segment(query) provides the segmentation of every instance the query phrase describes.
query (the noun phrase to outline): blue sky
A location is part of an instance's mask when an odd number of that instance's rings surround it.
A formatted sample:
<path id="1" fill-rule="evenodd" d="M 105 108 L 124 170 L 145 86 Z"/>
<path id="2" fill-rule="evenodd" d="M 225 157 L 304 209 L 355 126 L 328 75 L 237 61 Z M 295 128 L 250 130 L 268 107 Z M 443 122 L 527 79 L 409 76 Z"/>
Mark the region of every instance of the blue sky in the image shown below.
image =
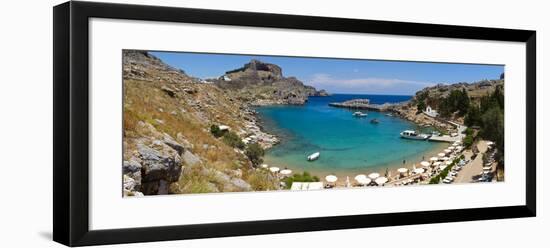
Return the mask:
<path id="1" fill-rule="evenodd" d="M 334 93 L 412 95 L 417 91 L 425 87 L 441 83 L 447 84 L 461 82 L 474 82 L 486 79 L 498 79 L 505 66 L 499 65 L 457 64 L 443 63 L 408 62 L 371 60 L 334 59 L 294 57 L 234 55 L 197 53 L 151 52 L 156 56 L 171 66 L 184 70 L 188 75 L 201 78 L 208 78 L 219 77 L 227 71 L 241 67 L 252 59 L 256 59 L 265 62 L 279 65 L 282 69 L 285 77 L 294 76 L 306 84 Z"/>

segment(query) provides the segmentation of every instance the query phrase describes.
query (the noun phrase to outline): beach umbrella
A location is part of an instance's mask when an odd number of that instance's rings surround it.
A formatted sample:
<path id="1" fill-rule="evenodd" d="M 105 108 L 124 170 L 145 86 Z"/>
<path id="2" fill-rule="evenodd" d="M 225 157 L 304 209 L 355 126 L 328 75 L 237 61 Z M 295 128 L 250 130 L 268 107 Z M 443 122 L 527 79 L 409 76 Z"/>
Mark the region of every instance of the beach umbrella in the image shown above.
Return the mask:
<path id="1" fill-rule="evenodd" d="M 438 166 L 442 164 L 442 162 L 437 161 L 439 162 L 434 162 L 434 166 Z"/>
<path id="2" fill-rule="evenodd" d="M 446 149 L 453 150 L 455 149 L 455 146 L 450 146 Z"/>
<path id="3" fill-rule="evenodd" d="M 438 158 L 436 157 L 432 157 L 431 156 L 430 161 L 434 162 L 438 160 Z"/>
<path id="4" fill-rule="evenodd" d="M 450 160 L 449 159 L 449 157 L 442 157 L 441 160 L 446 161 Z"/>
<path id="5" fill-rule="evenodd" d="M 489 146 L 490 146 L 494 144 L 494 142 L 490 141 L 489 141 L 485 143 Z"/>
<path id="6" fill-rule="evenodd" d="M 263 164 L 262 163 L 261 168 L 267 169 L 269 167 L 268 164 Z"/>
<path id="7" fill-rule="evenodd" d="M 438 153 L 438 154 L 439 157 L 443 157 L 447 154 L 443 153 Z"/>
<path id="8" fill-rule="evenodd" d="M 283 175 L 290 175 L 292 172 L 292 170 L 288 169 L 284 169 L 279 172 Z"/>
<path id="9" fill-rule="evenodd" d="M 371 179 L 366 176 L 367 175 L 361 174 L 359 175 L 358 175 L 354 178 L 359 184 L 363 185 L 367 185 L 371 183 Z"/>
<path id="10" fill-rule="evenodd" d="M 417 168 L 413 170 L 414 174 L 419 174 L 424 173 L 424 169 L 422 168 Z"/>
<path id="11" fill-rule="evenodd" d="M 368 179 L 369 178 L 373 180 L 381 176 L 380 175 L 379 173 L 372 173 L 368 175 Z"/>
<path id="12" fill-rule="evenodd" d="M 461 144 L 457 141 L 452 144 L 453 146 L 457 146 Z"/>
<path id="13" fill-rule="evenodd" d="M 444 152 L 446 153 L 450 153 L 453 152 L 449 149 L 445 149 Z"/>
<path id="14" fill-rule="evenodd" d="M 449 160 L 444 163 L 447 165 L 451 165 L 452 163 L 453 162 Z"/>
<path id="15" fill-rule="evenodd" d="M 278 172 L 280 169 L 277 167 L 270 167 L 269 170 L 274 173 Z"/>
<path id="16" fill-rule="evenodd" d="M 385 177 L 377 177 L 375 181 L 377 185 L 382 185 L 386 183 L 387 181 L 388 183 L 388 179 Z"/>
<path id="17" fill-rule="evenodd" d="M 444 170 L 447 166 L 448 165 L 440 165 L 439 168 L 440 170 Z"/>
<path id="18" fill-rule="evenodd" d="M 406 168 L 399 168 L 397 171 L 402 174 L 409 172 L 408 171 L 408 169 Z"/>
<path id="19" fill-rule="evenodd" d="M 460 144 L 462 144 L 462 141 L 458 140 L 460 141 L 456 141 L 455 143 Z"/>
<path id="20" fill-rule="evenodd" d="M 456 150 L 460 150 L 459 151 L 463 149 L 463 147 L 461 146 L 456 146 Z"/>
<path id="21" fill-rule="evenodd" d="M 430 165 L 430 163 L 426 161 L 422 161 L 421 163 L 420 161 L 420 165 L 424 166 L 425 167 L 431 166 Z"/>
<path id="22" fill-rule="evenodd" d="M 325 180 L 329 183 L 333 183 L 337 181 L 337 177 L 334 175 L 329 175 L 325 177 Z"/>
<path id="23" fill-rule="evenodd" d="M 364 174 L 360 174 L 358 175 L 357 175 L 353 178 L 357 181 L 362 180 L 367 178 L 368 177 Z"/>

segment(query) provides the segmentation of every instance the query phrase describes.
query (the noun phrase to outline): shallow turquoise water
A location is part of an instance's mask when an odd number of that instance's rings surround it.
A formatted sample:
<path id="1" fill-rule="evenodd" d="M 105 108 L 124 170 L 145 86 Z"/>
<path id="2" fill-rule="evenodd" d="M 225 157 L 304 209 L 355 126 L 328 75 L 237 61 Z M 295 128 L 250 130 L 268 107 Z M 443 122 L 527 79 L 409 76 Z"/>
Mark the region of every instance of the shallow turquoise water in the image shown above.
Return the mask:
<path id="1" fill-rule="evenodd" d="M 399 133 L 407 129 L 419 129 L 415 124 L 397 117 L 390 117 L 378 112 L 368 111 L 368 117 L 362 118 L 352 117 L 353 110 L 329 107 L 328 102 L 338 102 L 354 98 L 370 98 L 372 103 L 397 102 L 411 99 L 407 96 L 334 95 L 329 97 L 310 97 L 308 103 L 303 106 L 270 106 L 257 108 L 264 128 L 268 132 L 278 135 L 281 139 L 281 143 L 266 152 L 265 160 L 272 165 L 300 170 L 332 172 L 355 171 L 366 169 L 372 170 L 402 165 L 404 159 L 406 166 L 410 167 L 421 160 L 423 156 L 428 157 L 433 155 L 434 150 L 445 146 L 439 143 L 424 141 L 408 140 L 400 138 Z M 317 160 L 309 163 L 305 157 L 315 152 L 320 152 L 322 156 Z M 381 122 L 377 125 L 369 122 L 375 117 Z"/>

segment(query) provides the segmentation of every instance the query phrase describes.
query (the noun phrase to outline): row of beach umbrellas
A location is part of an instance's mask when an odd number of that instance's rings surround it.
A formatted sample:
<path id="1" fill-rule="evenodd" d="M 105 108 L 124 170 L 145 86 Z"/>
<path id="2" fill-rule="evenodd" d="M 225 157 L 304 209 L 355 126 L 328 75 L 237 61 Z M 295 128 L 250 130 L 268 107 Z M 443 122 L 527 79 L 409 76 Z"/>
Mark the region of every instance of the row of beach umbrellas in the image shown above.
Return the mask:
<path id="1" fill-rule="evenodd" d="M 443 169 L 452 163 L 447 156 L 450 153 L 455 150 L 462 150 L 461 141 L 456 141 L 453 145 L 444 150 L 436 156 L 429 158 L 430 162 L 426 161 L 421 161 L 420 164 L 422 167 L 439 166 L 439 169 Z M 382 185 L 388 182 L 388 177 L 382 176 L 378 173 L 375 172 L 368 175 L 362 174 L 357 175 L 354 179 L 361 185 L 368 185 L 374 182 L 378 185 Z M 265 169 L 269 169 L 273 173 L 279 173 L 286 176 L 291 174 L 293 170 L 287 169 L 282 170 L 278 167 L 270 167 L 266 164 L 262 164 L 261 167 Z M 333 184 L 338 180 L 337 176 L 333 175 L 329 175 L 325 177 L 326 182 Z M 414 165 L 412 172 L 415 174 L 420 174 L 425 172 L 425 168 L 416 168 Z M 406 168 L 399 168 L 397 171 L 401 174 L 407 173 L 410 170 Z M 438 161 L 442 160 L 443 162 Z"/>
<path id="2" fill-rule="evenodd" d="M 287 176 L 290 175 L 292 172 L 292 170 L 288 169 L 279 170 L 281 169 L 278 167 L 272 166 L 274 167 L 268 167 L 270 166 L 266 164 L 262 164 L 261 167 L 261 168 L 265 169 L 269 169 L 272 173 L 281 173 L 279 174 Z"/>

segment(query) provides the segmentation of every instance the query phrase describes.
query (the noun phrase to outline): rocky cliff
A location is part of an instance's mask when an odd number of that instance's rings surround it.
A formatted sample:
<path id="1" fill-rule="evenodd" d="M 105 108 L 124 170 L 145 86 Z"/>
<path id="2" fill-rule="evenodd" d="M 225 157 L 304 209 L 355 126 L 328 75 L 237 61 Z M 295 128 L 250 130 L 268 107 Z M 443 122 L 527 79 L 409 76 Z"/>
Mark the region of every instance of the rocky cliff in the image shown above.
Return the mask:
<path id="1" fill-rule="evenodd" d="M 124 50 L 123 55 L 124 114 L 124 160 L 122 168 L 123 176 L 123 192 L 125 196 L 182 193 L 224 192 L 274 189 L 278 188 L 278 181 L 267 172 L 254 168 L 241 148 L 235 148 L 210 133 L 211 125 L 225 125 L 240 138 L 251 137 L 264 148 L 272 145 L 277 142 L 276 138 L 259 130 L 254 110 L 249 109 L 248 104 L 227 93 L 215 85 L 202 83 L 182 71 L 166 65 L 162 61 L 146 52 L 131 50 Z"/>
<path id="2" fill-rule="evenodd" d="M 468 96 L 471 100 L 475 101 L 484 96 L 494 91 L 496 87 L 504 85 L 504 79 L 500 79 L 496 80 L 485 80 L 477 82 L 471 83 L 462 82 L 448 85 L 442 84 L 434 85 L 436 86 L 427 87 L 417 92 L 412 100 L 415 101 L 421 96 L 425 96 L 428 102 L 426 103 L 429 105 L 437 106 L 438 100 L 449 96 L 450 92 L 454 90 L 460 90 L 465 89 L 468 94 Z"/>
<path id="3" fill-rule="evenodd" d="M 284 77 L 282 68 L 276 65 L 262 62 L 257 60 L 252 60 L 240 68 L 234 70 L 228 71 L 214 82 L 220 88 L 232 91 L 239 99 L 256 105 L 279 104 L 304 104 L 307 100 L 309 96 L 324 96 L 329 94 L 325 90 L 317 91 L 314 87 L 305 85 L 295 77 Z"/>

